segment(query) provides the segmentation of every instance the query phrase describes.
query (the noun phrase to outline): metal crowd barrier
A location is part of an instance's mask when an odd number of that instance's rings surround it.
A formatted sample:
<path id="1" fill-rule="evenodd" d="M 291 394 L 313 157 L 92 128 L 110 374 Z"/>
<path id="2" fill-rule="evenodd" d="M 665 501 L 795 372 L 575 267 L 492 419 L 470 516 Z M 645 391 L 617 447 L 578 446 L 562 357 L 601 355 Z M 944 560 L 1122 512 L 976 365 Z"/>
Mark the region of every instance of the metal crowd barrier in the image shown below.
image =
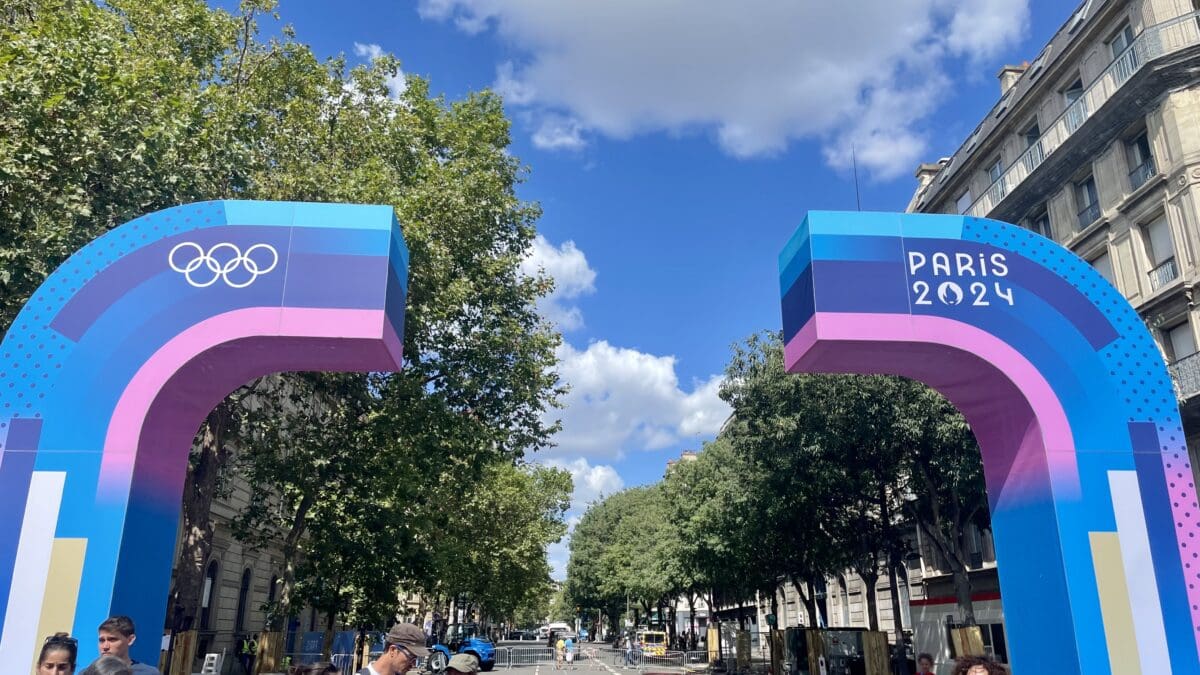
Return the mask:
<path id="1" fill-rule="evenodd" d="M 707 651 L 669 651 L 662 655 L 651 655 L 635 649 L 628 653 L 624 650 L 607 647 L 580 645 L 575 650 L 572 666 L 577 670 L 608 670 L 612 668 L 626 668 L 639 670 L 665 668 L 705 667 L 708 663 Z M 511 646 L 495 648 L 495 669 L 508 669 L 533 665 L 554 666 L 557 660 L 557 650 L 550 647 Z M 332 662 L 341 669 L 342 675 L 355 675 L 353 668 L 353 654 L 332 654 Z M 320 655 L 294 654 L 295 657 L 309 657 L 303 661 L 295 660 L 291 663 L 311 662 L 318 660 Z M 413 672 L 423 672 L 423 658 L 415 666 Z M 370 654 L 371 661 L 380 656 L 377 651 Z M 564 660 L 563 667 L 568 667 Z"/>
<path id="2" fill-rule="evenodd" d="M 685 653 L 678 651 L 667 651 L 662 655 L 642 654 L 642 667 L 673 667 L 682 668 L 685 664 Z"/>
<path id="3" fill-rule="evenodd" d="M 516 667 L 539 664 L 540 663 L 554 663 L 556 655 L 554 648 L 548 647 L 509 647 L 507 648 L 498 648 L 497 651 L 501 649 L 506 649 L 510 650 L 509 662 L 509 667 Z"/>

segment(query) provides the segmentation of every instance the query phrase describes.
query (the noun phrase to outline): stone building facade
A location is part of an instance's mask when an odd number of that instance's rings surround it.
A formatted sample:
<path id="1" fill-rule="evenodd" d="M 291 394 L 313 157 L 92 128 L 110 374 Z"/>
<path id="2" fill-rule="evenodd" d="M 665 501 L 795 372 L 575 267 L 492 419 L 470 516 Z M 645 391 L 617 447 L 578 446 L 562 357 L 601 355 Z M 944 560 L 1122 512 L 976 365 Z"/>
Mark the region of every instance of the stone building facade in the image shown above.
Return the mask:
<path id="1" fill-rule="evenodd" d="M 1184 413 L 1185 431 L 1194 466 L 1200 439 L 1200 359 L 1197 353 L 1199 317 L 1193 295 L 1199 274 L 1196 257 L 1200 239 L 1200 85 L 1195 69 L 1200 63 L 1200 0 L 1090 0 L 1079 7 L 1038 55 L 1025 64 L 1002 68 L 997 103 L 952 156 L 917 168 L 918 187 L 908 210 L 929 213 L 960 213 L 1017 223 L 1058 242 L 1089 262 L 1127 298 L 1149 326 L 1168 364 Z"/>

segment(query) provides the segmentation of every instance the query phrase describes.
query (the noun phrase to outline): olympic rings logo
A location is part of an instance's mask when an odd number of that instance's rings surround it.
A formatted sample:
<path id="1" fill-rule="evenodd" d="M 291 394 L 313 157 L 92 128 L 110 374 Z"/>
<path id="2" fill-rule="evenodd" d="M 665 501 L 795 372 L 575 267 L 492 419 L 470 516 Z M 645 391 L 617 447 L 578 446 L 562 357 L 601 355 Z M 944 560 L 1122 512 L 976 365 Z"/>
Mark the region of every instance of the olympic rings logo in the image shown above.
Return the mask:
<path id="1" fill-rule="evenodd" d="M 221 280 L 228 286 L 234 288 L 246 288 L 260 276 L 269 273 L 277 266 L 279 257 L 277 250 L 268 244 L 254 244 L 243 253 L 237 245 L 229 242 L 217 243 L 206 251 L 201 245 L 194 242 L 182 242 L 173 247 L 168 255 L 168 262 L 172 270 L 184 275 L 188 284 L 197 288 L 205 288 Z"/>

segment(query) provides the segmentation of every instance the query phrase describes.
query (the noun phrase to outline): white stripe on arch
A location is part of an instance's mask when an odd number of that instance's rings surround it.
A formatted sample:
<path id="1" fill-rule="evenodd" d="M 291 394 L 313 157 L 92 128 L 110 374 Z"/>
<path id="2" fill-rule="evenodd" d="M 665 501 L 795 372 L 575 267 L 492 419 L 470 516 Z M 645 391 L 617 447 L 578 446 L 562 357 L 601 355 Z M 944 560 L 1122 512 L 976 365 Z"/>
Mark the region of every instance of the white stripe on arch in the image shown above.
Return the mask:
<path id="1" fill-rule="evenodd" d="M 1123 560 L 1139 656 L 1143 673 L 1168 674 L 1172 672 L 1161 605 L 1137 474 L 1133 471 L 1109 471 L 1108 475 L 1121 552 Z"/>
<path id="2" fill-rule="evenodd" d="M 34 471 L 32 475 L 18 546 L 5 618 L 3 634 L 0 638 L 0 664 L 28 664 L 35 656 L 39 637 L 37 633 L 50 565 L 57 522 L 64 489 L 66 472 Z"/>

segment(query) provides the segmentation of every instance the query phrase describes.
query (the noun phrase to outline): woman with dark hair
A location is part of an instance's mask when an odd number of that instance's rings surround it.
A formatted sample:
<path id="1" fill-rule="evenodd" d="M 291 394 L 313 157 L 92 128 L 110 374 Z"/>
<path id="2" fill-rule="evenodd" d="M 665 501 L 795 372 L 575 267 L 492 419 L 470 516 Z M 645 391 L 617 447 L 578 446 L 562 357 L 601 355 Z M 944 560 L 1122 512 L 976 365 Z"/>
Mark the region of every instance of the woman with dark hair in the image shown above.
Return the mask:
<path id="1" fill-rule="evenodd" d="M 76 640 L 63 631 L 47 638 L 40 652 L 37 664 L 36 675 L 75 675 L 78 645 Z"/>
<path id="2" fill-rule="evenodd" d="M 1002 665 L 986 657 L 976 656 L 965 656 L 959 658 L 956 663 L 952 675 L 1008 675 L 1007 669 Z"/>

